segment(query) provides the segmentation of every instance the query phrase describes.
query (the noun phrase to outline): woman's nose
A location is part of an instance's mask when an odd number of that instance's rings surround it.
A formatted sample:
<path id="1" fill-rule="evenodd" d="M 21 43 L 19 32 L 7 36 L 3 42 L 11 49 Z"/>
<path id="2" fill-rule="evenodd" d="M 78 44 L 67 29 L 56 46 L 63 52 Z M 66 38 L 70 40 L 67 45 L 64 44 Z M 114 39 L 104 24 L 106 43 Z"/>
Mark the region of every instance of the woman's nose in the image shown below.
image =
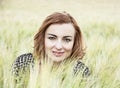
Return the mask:
<path id="1" fill-rule="evenodd" d="M 58 50 L 62 49 L 62 42 L 61 41 L 57 41 L 55 45 L 56 49 L 60 49 Z"/>

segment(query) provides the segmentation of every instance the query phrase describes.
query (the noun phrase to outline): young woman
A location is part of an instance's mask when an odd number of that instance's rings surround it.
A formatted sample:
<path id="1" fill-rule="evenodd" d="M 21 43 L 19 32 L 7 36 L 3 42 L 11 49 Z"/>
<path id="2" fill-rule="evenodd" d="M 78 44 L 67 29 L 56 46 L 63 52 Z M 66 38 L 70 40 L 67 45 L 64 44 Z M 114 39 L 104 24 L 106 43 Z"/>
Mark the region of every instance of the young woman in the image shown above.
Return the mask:
<path id="1" fill-rule="evenodd" d="M 20 71 L 22 70 L 24 72 L 29 69 L 30 66 L 34 67 L 34 63 L 35 61 L 39 61 L 40 65 L 39 67 L 41 67 L 41 61 L 45 59 L 46 59 L 53 62 L 58 64 L 58 67 L 60 63 L 64 61 L 71 60 L 72 62 L 72 60 L 76 61 L 76 63 L 73 69 L 74 74 L 77 74 L 80 70 L 83 76 L 87 76 L 91 73 L 90 72 L 87 66 L 86 66 L 79 60 L 82 59 L 85 54 L 85 48 L 83 43 L 82 34 L 80 28 L 77 23 L 75 19 L 72 16 L 65 12 L 62 13 L 56 12 L 47 17 L 42 24 L 37 33 L 34 37 L 34 51 L 33 53 L 29 53 L 21 55 L 17 58 L 13 64 L 13 75 L 14 73 L 17 77 L 18 76 Z"/>

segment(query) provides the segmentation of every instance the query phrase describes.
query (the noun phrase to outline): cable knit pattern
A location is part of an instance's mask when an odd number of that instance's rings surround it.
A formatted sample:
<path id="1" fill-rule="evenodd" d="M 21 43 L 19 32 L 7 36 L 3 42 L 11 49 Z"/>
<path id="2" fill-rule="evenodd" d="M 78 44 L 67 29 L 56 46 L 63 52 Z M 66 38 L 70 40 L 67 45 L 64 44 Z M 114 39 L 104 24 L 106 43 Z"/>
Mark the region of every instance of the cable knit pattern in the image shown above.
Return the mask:
<path id="1" fill-rule="evenodd" d="M 27 72 L 25 71 L 30 70 L 30 66 L 32 66 L 33 68 L 34 64 L 34 59 L 32 54 L 30 53 L 25 54 L 21 55 L 18 57 L 17 58 L 13 64 L 12 67 L 12 73 L 16 76 L 18 76 L 21 71 L 23 72 Z"/>
<path id="2" fill-rule="evenodd" d="M 90 71 L 88 67 L 86 66 L 85 65 L 85 64 L 80 61 L 77 61 L 73 69 L 74 75 L 76 75 L 81 72 L 83 77 L 86 77 L 90 75 Z"/>

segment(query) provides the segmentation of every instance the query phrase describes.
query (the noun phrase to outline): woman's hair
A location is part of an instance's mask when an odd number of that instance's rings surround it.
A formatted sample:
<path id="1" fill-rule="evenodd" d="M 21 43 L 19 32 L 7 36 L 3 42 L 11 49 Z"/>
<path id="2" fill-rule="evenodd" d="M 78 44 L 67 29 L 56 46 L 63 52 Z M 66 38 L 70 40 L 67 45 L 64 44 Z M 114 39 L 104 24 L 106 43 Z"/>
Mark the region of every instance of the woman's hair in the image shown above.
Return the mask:
<path id="1" fill-rule="evenodd" d="M 85 53 L 85 51 L 84 53 L 85 49 L 83 43 L 82 34 L 80 29 L 76 21 L 72 16 L 65 12 L 62 13 L 56 12 L 52 14 L 47 17 L 46 18 L 39 29 L 39 30 L 35 36 L 34 37 L 34 53 L 35 57 L 40 58 L 38 59 L 46 57 L 45 56 L 45 46 L 44 42 L 45 38 L 45 34 L 46 30 L 50 25 L 55 24 L 71 23 L 75 29 L 75 38 L 73 47 L 71 55 L 69 57 L 71 58 L 82 59 Z"/>

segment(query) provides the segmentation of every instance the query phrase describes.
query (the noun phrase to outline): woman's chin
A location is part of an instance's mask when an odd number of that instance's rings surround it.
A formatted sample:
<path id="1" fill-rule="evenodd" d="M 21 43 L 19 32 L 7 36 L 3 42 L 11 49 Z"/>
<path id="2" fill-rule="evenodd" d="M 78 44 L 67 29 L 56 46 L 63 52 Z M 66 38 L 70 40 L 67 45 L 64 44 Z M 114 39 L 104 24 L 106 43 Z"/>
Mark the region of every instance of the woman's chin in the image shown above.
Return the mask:
<path id="1" fill-rule="evenodd" d="M 53 57 L 52 60 L 54 62 L 60 62 L 64 60 L 63 57 Z"/>

